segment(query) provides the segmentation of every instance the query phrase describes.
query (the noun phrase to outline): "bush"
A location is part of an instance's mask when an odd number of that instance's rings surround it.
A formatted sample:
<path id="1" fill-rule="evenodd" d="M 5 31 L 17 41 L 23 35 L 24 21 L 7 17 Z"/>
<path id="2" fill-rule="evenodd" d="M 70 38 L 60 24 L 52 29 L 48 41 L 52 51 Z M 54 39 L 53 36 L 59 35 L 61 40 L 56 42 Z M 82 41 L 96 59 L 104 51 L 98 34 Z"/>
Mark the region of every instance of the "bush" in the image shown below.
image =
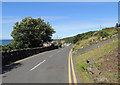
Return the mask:
<path id="1" fill-rule="evenodd" d="M 82 68 L 85 72 L 87 68 L 87 62 L 85 62 L 82 64 Z"/>
<path id="2" fill-rule="evenodd" d="M 98 67 L 99 65 L 100 64 L 96 61 L 92 64 L 94 64 L 94 66 Z"/>
<path id="3" fill-rule="evenodd" d="M 96 32 L 92 34 L 94 35 L 92 36 L 97 36 L 98 34 L 98 32 Z"/>
<path id="4" fill-rule="evenodd" d="M 58 40 L 58 46 L 57 44 L 58 48 L 60 48 L 62 47 L 62 44 L 60 40 Z"/>
<path id="5" fill-rule="evenodd" d="M 8 45 L 4 45 L 3 47 L 2 45 L 2 51 L 6 51 L 4 52 L 8 51 L 9 47 L 8 49 Z"/>
<path id="6" fill-rule="evenodd" d="M 109 36 L 109 33 L 108 33 L 104 31 L 100 31 L 99 33 L 99 37 L 100 37 L 104 38 Z"/>

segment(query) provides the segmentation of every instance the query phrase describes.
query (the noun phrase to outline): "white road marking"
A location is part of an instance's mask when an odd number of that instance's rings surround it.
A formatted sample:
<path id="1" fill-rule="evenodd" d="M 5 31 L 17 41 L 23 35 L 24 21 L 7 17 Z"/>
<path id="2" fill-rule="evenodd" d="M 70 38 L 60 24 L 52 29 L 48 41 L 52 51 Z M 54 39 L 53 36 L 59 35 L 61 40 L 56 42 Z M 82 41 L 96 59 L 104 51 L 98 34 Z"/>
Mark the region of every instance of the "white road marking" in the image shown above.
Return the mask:
<path id="1" fill-rule="evenodd" d="M 54 55 L 52 55 L 48 57 L 50 57 L 50 58 Z"/>
<path id="2" fill-rule="evenodd" d="M 47 60 L 44 60 L 41 62 L 30 70 L 31 71 L 38 67 L 39 66 Z"/>
<path id="3" fill-rule="evenodd" d="M 56 52 L 59 53 L 61 51 Z"/>

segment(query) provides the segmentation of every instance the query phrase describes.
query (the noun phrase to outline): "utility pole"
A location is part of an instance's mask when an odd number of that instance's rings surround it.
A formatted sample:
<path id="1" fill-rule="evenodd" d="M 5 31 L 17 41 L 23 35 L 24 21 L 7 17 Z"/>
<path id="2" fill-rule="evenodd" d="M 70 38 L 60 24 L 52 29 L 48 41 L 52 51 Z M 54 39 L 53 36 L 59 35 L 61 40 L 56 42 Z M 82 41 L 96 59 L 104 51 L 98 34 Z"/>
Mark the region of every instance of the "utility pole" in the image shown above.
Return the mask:
<path id="1" fill-rule="evenodd" d="M 58 34 L 57 36 L 57 44 L 58 42 Z"/>
<path id="2" fill-rule="evenodd" d="M 101 26 L 100 24 L 100 31 L 102 27 Z"/>

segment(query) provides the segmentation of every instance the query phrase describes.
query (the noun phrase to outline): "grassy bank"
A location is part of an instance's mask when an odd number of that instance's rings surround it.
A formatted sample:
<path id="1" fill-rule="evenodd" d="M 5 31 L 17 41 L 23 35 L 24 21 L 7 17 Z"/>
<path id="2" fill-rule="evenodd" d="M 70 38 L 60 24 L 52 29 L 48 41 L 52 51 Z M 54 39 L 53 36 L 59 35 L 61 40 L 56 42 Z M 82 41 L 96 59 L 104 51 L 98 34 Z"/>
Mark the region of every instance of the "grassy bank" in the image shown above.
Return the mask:
<path id="1" fill-rule="evenodd" d="M 79 51 L 80 48 L 84 48 L 96 43 L 100 42 L 100 39 L 99 41 L 98 36 L 94 36 L 92 37 L 91 37 L 87 39 L 78 41 L 74 46 L 73 49 L 73 51 Z M 95 41 L 95 42 L 94 43 L 94 41 Z"/>
<path id="2" fill-rule="evenodd" d="M 80 83 L 94 83 L 93 77 L 91 73 L 90 75 L 86 70 L 87 66 L 87 62 L 85 61 L 92 59 L 97 60 L 94 62 L 94 66 L 98 67 L 97 68 L 101 66 L 101 63 L 98 62 L 98 59 L 104 57 L 105 55 L 113 53 L 114 50 L 118 48 L 118 40 L 117 40 L 110 42 L 99 47 L 91 50 L 83 54 L 78 55 L 74 55 L 73 57 L 75 62 L 76 70 L 80 80 L 79 79 Z M 110 77 L 108 76 L 113 74 L 106 71 L 107 73 L 108 74 L 104 73 L 100 74 L 103 76 L 107 76 L 108 78 Z M 117 83 L 113 81 L 112 80 L 108 79 L 110 83 Z M 107 59 L 106 62 L 110 60 L 108 59 Z M 77 47 L 76 47 L 77 49 L 79 48 Z"/>
<path id="3" fill-rule="evenodd" d="M 74 36 L 61 39 L 59 40 L 64 41 L 66 42 L 64 43 L 71 43 L 75 44 L 79 41 L 87 39 L 91 37 L 96 36 L 99 38 L 102 37 L 102 38 L 113 37 L 113 35 L 118 33 L 119 28 L 111 27 L 107 28 L 103 28 L 102 30 L 90 31 L 80 34 L 78 34 Z"/>

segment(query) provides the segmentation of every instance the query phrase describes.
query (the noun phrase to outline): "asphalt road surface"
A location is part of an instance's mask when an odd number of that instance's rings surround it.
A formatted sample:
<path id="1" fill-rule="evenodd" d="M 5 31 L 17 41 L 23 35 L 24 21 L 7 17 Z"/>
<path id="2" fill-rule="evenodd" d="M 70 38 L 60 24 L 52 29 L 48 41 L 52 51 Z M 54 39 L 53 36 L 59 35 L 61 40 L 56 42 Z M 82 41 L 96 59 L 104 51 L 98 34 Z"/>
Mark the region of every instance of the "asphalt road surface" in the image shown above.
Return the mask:
<path id="1" fill-rule="evenodd" d="M 2 79 L 2 82 L 5 83 L 67 83 L 69 82 L 68 69 L 68 58 L 70 50 L 73 47 L 71 46 L 67 46 L 69 47 L 57 49 L 49 51 L 42 53 L 36 55 L 23 60 L 18 61 L 14 64 L 4 68 Z"/>

